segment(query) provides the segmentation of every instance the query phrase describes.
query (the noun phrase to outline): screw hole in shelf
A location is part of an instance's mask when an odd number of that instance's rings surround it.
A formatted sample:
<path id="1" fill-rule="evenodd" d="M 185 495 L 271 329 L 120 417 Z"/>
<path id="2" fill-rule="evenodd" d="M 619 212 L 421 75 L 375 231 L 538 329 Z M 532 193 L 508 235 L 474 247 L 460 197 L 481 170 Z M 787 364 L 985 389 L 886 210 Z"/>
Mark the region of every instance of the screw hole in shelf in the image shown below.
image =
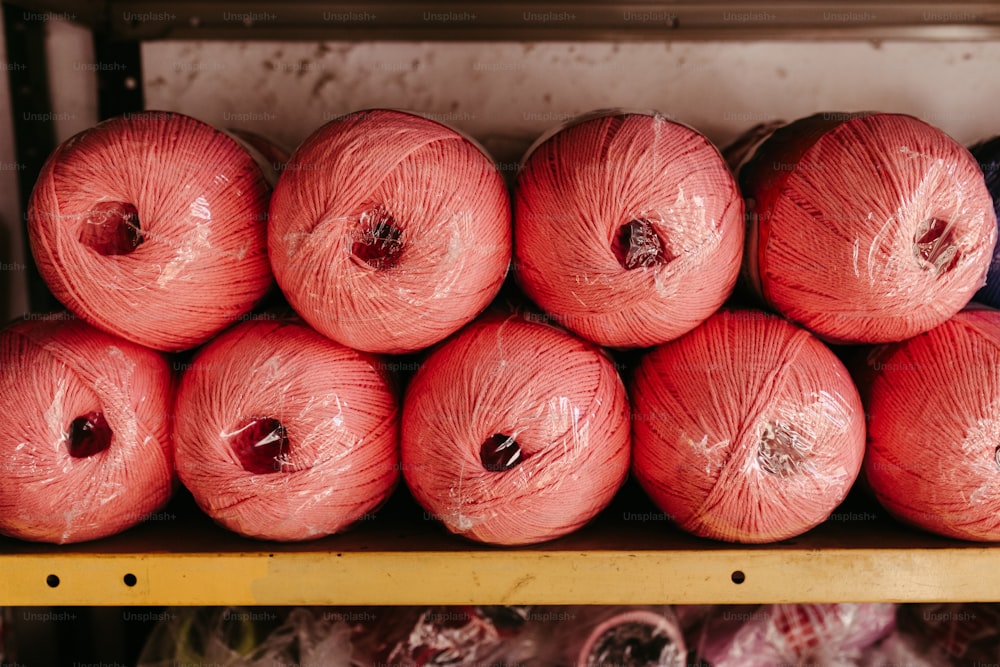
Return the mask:
<path id="1" fill-rule="evenodd" d="M 731 579 L 733 583 L 738 585 L 744 583 L 746 577 L 744 571 L 737 570 L 732 572 Z"/>
<path id="2" fill-rule="evenodd" d="M 55 588 L 59 586 L 60 580 L 58 576 L 54 574 L 47 575 L 46 581 L 47 585 L 51 588 Z"/>
<path id="3" fill-rule="evenodd" d="M 131 587 L 135 586 L 137 582 L 137 578 L 133 573 L 128 573 L 124 575 L 123 580 L 126 586 Z"/>

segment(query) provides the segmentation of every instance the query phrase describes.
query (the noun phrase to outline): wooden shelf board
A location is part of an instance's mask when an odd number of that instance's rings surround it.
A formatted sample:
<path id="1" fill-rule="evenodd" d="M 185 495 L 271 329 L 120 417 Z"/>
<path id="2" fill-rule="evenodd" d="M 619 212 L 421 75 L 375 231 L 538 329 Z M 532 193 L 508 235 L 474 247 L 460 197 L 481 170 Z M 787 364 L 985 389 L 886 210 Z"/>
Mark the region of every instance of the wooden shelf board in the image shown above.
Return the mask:
<path id="1" fill-rule="evenodd" d="M 0 540 L 0 605 L 225 605 L 596 604 L 827 602 L 865 602 L 1000 601 L 1000 547 L 948 540 L 902 526 L 871 509 L 838 510 L 833 519 L 798 538 L 772 545 L 731 545 L 685 535 L 665 521 L 633 520 L 656 510 L 628 492 L 585 529 L 541 546 L 506 548 L 473 543 L 451 535 L 427 518 L 402 491 L 376 516 L 348 532 L 306 543 L 273 543 L 244 539 L 215 526 L 182 496 L 154 520 L 119 535 L 90 543 L 60 546 Z M 732 581 L 736 570 L 745 575 L 742 584 Z M 59 577 L 58 587 L 47 584 L 50 574 Z M 135 576 L 134 586 L 124 583 L 127 574 Z"/>

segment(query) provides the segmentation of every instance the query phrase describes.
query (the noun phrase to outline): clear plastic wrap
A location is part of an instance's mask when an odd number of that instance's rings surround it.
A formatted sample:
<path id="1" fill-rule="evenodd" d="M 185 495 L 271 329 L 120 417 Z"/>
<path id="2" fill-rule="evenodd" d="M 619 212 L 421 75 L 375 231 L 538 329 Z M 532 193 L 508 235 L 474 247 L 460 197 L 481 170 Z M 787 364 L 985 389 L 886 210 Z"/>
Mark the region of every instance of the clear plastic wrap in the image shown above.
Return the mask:
<path id="1" fill-rule="evenodd" d="M 268 232 L 269 254 L 278 284 L 295 310 L 320 333 L 356 349 L 382 353 L 405 353 L 424 349 L 460 329 L 486 307 L 500 289 L 511 259 L 510 201 L 504 182 L 493 162 L 478 146 L 443 124 L 401 111 L 374 109 L 339 116 L 316 131 L 299 146 L 285 167 L 271 201 Z"/>
<path id="2" fill-rule="evenodd" d="M 780 604 L 755 607 L 735 606 L 719 606 L 702 626 L 697 651 L 698 655 L 714 667 L 775 667 L 779 665 L 829 667 L 856 667 L 865 649 L 887 636 L 895 626 L 896 605 L 885 603 L 865 603 L 861 604 Z"/>
<path id="3" fill-rule="evenodd" d="M 307 608 L 293 608 L 279 625 L 275 623 L 279 616 L 272 611 L 235 607 L 221 608 L 173 608 L 164 613 L 167 619 L 158 623 L 144 645 L 136 667 L 176 667 L 180 665 L 210 665 L 214 667 L 274 667 L 278 665 L 294 665 L 300 667 L 352 667 L 351 627 L 326 611 Z"/>
<path id="4" fill-rule="evenodd" d="M 579 335 L 602 345 L 617 347 L 645 347 L 674 339 L 698 325 L 722 304 L 735 286 L 743 244 L 743 206 L 737 187 L 718 150 L 700 133 L 655 111 L 600 110 L 572 119 L 541 136 L 523 157 L 515 189 L 515 273 L 524 291 L 559 323 Z"/>
<path id="5" fill-rule="evenodd" d="M 849 343 L 874 343 L 904 340 L 935 327 L 959 311 L 983 284 L 997 238 L 996 217 L 978 165 L 967 150 L 941 131 L 910 115 L 866 113 L 819 113 L 776 129 L 738 173 L 750 224 L 745 265 L 753 288 L 770 305 L 829 341 Z"/>
<path id="6" fill-rule="evenodd" d="M 897 519 L 935 533 L 961 539 L 1000 542 L 1000 419 L 997 412 L 1000 359 L 1000 311 L 979 306 L 967 309 L 924 335 L 899 343 L 887 345 L 872 352 L 863 379 L 869 415 L 867 452 L 864 465 L 865 477 L 879 502 Z"/>
<path id="7" fill-rule="evenodd" d="M 401 667 L 444 665 L 451 667 L 482 667 L 488 665 L 510 667 L 542 664 L 535 660 L 541 638 L 526 631 L 533 608 L 521 606 L 440 606 L 424 608 L 390 608 L 378 610 L 375 620 L 356 629 L 354 667 L 367 667 L 371 665 L 397 665 Z"/>
<path id="8" fill-rule="evenodd" d="M 28 206 L 28 229 L 32 252 L 40 273 L 56 297 L 74 313 L 105 331 L 158 350 L 177 351 L 197 347 L 253 308 L 273 283 L 265 246 L 269 187 L 254 160 L 234 139 L 196 119 L 172 112 L 149 111 L 129 114 L 102 122 L 62 143 L 43 165 Z"/>
<path id="9" fill-rule="evenodd" d="M 738 171 L 750 225 L 745 264 L 752 286 L 769 305 L 828 340 L 847 343 L 897 342 L 931 329 L 959 311 L 983 284 L 997 238 L 996 215 L 978 165 L 966 149 L 942 132 L 915 117 L 899 114 L 864 113 L 819 113 L 775 130 Z"/>
<path id="10" fill-rule="evenodd" d="M 654 349 L 642 359 L 632 379 L 633 435 L 633 471 L 639 483 L 655 503 L 683 529 L 704 537 L 747 543 L 779 541 L 798 535 L 823 522 L 845 497 L 859 474 L 865 447 L 864 413 L 859 395 L 845 367 L 830 350 L 806 330 L 776 316 L 757 311 L 722 310 L 687 336 Z"/>
<path id="11" fill-rule="evenodd" d="M 450 531 L 479 541 L 510 545 L 535 543 L 559 537 L 580 528 L 609 503 L 627 476 L 630 438 L 628 401 L 624 386 L 611 359 L 596 346 L 544 322 L 533 321 L 530 315 L 495 315 L 491 313 L 474 322 L 430 353 L 408 386 L 403 403 L 402 430 L 402 468 L 410 490 L 429 515 L 443 522 Z"/>
<path id="12" fill-rule="evenodd" d="M 177 394 L 174 436 L 178 473 L 202 509 L 222 526 L 247 536 L 282 541 L 306 540 L 338 532 L 360 520 L 369 519 L 393 491 L 399 479 L 398 400 L 383 358 L 352 350 L 321 336 L 295 318 L 255 319 L 238 325 L 203 347 L 184 371 Z"/>
<path id="13" fill-rule="evenodd" d="M 173 375 L 165 358 L 157 352 L 103 332 L 64 312 L 22 320 L 0 331 L 0 410 L 7 426 L 0 432 L 0 533 L 27 540 L 61 543 L 86 541 L 117 533 L 149 518 L 169 500 L 175 485 L 170 417 L 174 391 Z"/>

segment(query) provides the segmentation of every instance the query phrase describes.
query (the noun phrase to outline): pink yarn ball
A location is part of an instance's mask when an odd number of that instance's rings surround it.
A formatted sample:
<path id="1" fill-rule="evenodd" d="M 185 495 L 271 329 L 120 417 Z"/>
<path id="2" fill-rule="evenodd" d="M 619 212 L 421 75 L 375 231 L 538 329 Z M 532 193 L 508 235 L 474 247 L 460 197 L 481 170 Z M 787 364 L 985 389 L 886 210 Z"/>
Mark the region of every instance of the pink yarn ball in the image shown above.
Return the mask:
<path id="1" fill-rule="evenodd" d="M 388 498 L 398 479 L 398 407 L 381 361 L 373 356 L 346 348 L 293 321 L 253 320 L 232 328 L 201 349 L 182 376 L 176 403 L 176 456 L 179 476 L 203 510 L 222 526 L 246 536 L 279 541 L 307 540 L 339 532 L 376 509 Z"/>
<path id="2" fill-rule="evenodd" d="M 1000 349 L 1000 310 L 967 310 L 929 332 L 906 341 L 881 348 L 870 357 L 872 381 L 866 393 L 870 415 L 865 476 L 880 503 L 896 518 L 937 534 L 969 540 L 1000 541 Z"/>
<path id="3" fill-rule="evenodd" d="M 743 203 L 734 180 L 718 150 L 699 132 L 659 115 L 613 112 L 583 119 L 559 131 L 532 150 L 519 173 L 515 193 L 515 270 L 525 293 L 562 324 L 582 336 L 605 346 L 642 347 L 663 343 L 688 332 L 716 311 L 731 293 L 737 279 L 743 245 Z"/>
<path id="4" fill-rule="evenodd" d="M 447 126 L 408 113 L 386 110 L 357 112 L 322 126 L 295 151 L 276 187 L 270 209 L 269 252 L 276 279 L 292 307 L 320 333 L 352 348 L 374 352 L 400 353 L 420 350 L 440 341 L 473 319 L 498 294 L 510 260 L 510 207 L 506 186 L 491 160 L 472 143 Z"/>
<path id="5" fill-rule="evenodd" d="M 891 633 L 895 625 L 896 605 L 887 603 L 866 603 L 862 604 L 787 604 L 767 605 L 747 614 L 749 621 L 733 623 L 732 612 L 723 607 L 704 629 L 705 640 L 700 647 L 700 655 L 714 667 L 773 667 L 777 665 L 854 665 L 861 657 L 863 650 Z"/>
<path id="6" fill-rule="evenodd" d="M 777 129 L 740 171 L 740 181 L 751 214 L 746 261 L 748 277 L 769 305 L 826 339 L 839 342 L 868 343 L 899 341 L 933 328 L 961 310 L 984 283 L 997 237 L 995 213 L 979 165 L 966 149 L 939 130 L 915 118 L 898 114 L 818 114 Z"/>
<path id="7" fill-rule="evenodd" d="M 633 470 L 644 491 L 683 529 L 703 537 L 743 543 L 773 542 L 797 536 L 824 521 L 845 497 L 860 472 L 865 444 L 864 411 L 848 372 L 834 354 L 809 332 L 778 317 L 757 312 L 724 310 L 684 337 L 655 349 L 642 359 L 633 378 Z"/>
<path id="8" fill-rule="evenodd" d="M 273 282 L 266 255 L 266 221 L 268 188 L 256 163 L 232 138 L 193 118 L 171 112 L 144 112 L 110 119 L 67 140 L 49 157 L 36 183 L 29 205 L 28 228 L 32 251 L 40 272 L 55 296 L 81 318 L 110 333 L 158 350 L 177 351 L 198 346 L 251 309 Z"/>
<path id="9" fill-rule="evenodd" d="M 172 374 L 166 360 L 159 353 L 104 333 L 83 322 L 62 314 L 53 318 L 20 321 L 0 331 L 0 409 L 6 420 L 0 439 L 0 456 L 4 473 L 0 493 L 0 533 L 26 540 L 56 543 L 79 542 L 109 536 L 137 524 L 166 503 L 173 491 L 174 479 L 169 417 L 173 398 Z"/>
<path id="10" fill-rule="evenodd" d="M 613 363 L 598 348 L 554 327 L 513 317 L 490 316 L 473 323 L 432 352 L 412 379 L 403 401 L 402 458 L 405 479 L 418 502 L 452 532 L 483 542 L 508 545 L 536 543 L 560 537 L 581 527 L 608 504 L 627 476 L 629 457 L 629 412 L 626 393 Z"/>

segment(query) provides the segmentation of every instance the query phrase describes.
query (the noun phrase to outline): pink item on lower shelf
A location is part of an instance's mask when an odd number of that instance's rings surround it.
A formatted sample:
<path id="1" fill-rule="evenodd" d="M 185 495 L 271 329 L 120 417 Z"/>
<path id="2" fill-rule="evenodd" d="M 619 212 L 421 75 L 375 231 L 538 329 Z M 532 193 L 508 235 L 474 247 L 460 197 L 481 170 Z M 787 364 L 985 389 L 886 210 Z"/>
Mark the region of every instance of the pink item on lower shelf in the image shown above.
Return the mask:
<path id="1" fill-rule="evenodd" d="M 720 606 L 702 628 L 698 654 L 714 667 L 774 667 L 778 665 L 821 665 L 825 667 L 847 667 L 856 665 L 864 650 L 889 634 L 895 626 L 896 605 L 885 603 L 864 603 L 860 604 L 780 604 L 736 609 Z"/>

